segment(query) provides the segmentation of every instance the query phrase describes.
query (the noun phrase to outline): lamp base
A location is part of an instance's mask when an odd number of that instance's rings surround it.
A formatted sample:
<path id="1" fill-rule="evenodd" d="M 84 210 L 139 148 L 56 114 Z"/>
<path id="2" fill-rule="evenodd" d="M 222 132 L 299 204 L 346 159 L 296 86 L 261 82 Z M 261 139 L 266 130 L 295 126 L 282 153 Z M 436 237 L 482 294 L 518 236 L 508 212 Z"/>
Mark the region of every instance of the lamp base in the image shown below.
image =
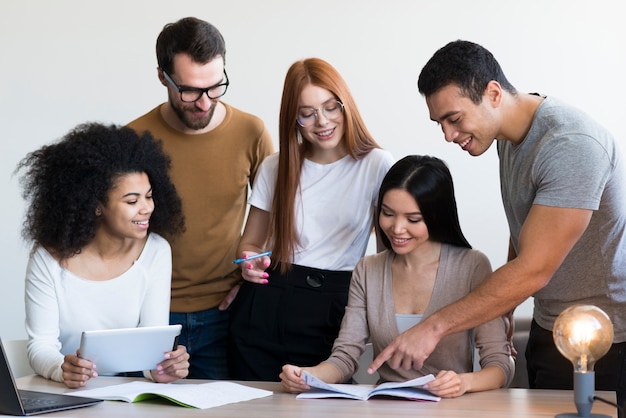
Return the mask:
<path id="1" fill-rule="evenodd" d="M 555 415 L 555 418 L 579 418 L 582 416 L 577 413 L 573 412 L 571 413 L 563 413 Z M 612 418 L 608 415 L 602 414 L 593 414 L 593 413 L 587 416 L 590 418 Z"/>

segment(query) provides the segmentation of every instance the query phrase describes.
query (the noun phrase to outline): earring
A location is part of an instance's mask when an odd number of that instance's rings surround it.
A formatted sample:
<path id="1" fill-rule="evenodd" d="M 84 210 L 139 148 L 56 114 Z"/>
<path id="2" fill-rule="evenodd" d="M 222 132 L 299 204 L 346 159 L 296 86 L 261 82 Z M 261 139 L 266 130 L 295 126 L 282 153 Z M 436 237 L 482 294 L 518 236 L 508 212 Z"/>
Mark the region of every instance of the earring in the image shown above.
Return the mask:
<path id="1" fill-rule="evenodd" d="M 97 208 L 96 208 L 95 212 L 96 216 L 101 216 L 102 214 L 101 208 L 99 207 Z"/>

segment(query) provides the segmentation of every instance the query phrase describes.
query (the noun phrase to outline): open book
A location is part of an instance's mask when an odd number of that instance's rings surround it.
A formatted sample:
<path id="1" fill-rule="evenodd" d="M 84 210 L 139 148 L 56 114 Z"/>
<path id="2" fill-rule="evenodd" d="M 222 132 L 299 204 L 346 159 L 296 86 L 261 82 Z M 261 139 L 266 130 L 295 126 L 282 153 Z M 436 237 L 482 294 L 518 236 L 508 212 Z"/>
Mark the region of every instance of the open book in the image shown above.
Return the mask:
<path id="1" fill-rule="evenodd" d="M 440 397 L 434 395 L 421 387 L 435 378 L 432 374 L 404 382 L 386 382 L 374 387 L 367 385 L 339 384 L 328 384 L 305 371 L 303 375 L 306 384 L 316 389 L 301 393 L 296 398 L 301 399 L 328 398 L 345 398 L 361 400 L 366 400 L 374 396 L 389 396 L 405 398 L 412 400 L 439 401 Z"/>
<path id="2" fill-rule="evenodd" d="M 196 384 L 168 384 L 140 381 L 133 382 L 86 390 L 81 390 L 65 394 L 108 400 L 115 400 L 129 402 L 137 402 L 149 399 L 160 398 L 166 399 L 174 403 L 185 407 L 203 409 L 269 396 L 273 394 L 273 392 L 224 381 Z"/>

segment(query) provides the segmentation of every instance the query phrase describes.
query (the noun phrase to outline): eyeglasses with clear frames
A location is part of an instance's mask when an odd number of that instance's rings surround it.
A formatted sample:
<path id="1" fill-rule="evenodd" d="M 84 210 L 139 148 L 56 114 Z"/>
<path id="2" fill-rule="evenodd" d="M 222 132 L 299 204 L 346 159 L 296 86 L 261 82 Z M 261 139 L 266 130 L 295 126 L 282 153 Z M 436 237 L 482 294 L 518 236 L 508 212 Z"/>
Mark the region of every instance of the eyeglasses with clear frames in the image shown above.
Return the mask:
<path id="1" fill-rule="evenodd" d="M 297 119 L 297 123 L 302 127 L 308 127 L 315 124 L 320 112 L 321 111 L 325 118 L 329 120 L 337 120 L 342 115 L 344 106 L 342 102 L 338 100 L 329 100 L 321 108 L 305 107 L 300 108 Z"/>
<path id="2" fill-rule="evenodd" d="M 181 101 L 189 103 L 196 102 L 206 93 L 209 99 L 216 99 L 223 96 L 226 92 L 229 85 L 229 81 L 225 68 L 224 70 L 224 81 L 213 86 L 205 88 L 185 87 L 180 87 L 171 77 L 166 71 L 162 71 L 165 78 L 180 94 Z"/>

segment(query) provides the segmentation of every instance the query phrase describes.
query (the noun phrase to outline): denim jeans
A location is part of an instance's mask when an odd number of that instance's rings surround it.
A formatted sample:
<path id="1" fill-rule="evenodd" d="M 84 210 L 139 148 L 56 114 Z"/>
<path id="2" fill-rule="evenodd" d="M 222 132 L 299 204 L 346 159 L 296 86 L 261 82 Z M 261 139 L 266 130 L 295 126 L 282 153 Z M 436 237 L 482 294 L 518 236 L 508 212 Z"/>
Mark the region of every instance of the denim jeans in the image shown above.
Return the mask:
<path id="1" fill-rule="evenodd" d="M 216 308 L 188 313 L 170 313 L 170 324 L 182 324 L 182 329 L 178 344 L 184 345 L 190 355 L 190 365 L 188 378 L 221 380 L 228 379 L 228 342 L 229 310 L 221 311 Z"/>

